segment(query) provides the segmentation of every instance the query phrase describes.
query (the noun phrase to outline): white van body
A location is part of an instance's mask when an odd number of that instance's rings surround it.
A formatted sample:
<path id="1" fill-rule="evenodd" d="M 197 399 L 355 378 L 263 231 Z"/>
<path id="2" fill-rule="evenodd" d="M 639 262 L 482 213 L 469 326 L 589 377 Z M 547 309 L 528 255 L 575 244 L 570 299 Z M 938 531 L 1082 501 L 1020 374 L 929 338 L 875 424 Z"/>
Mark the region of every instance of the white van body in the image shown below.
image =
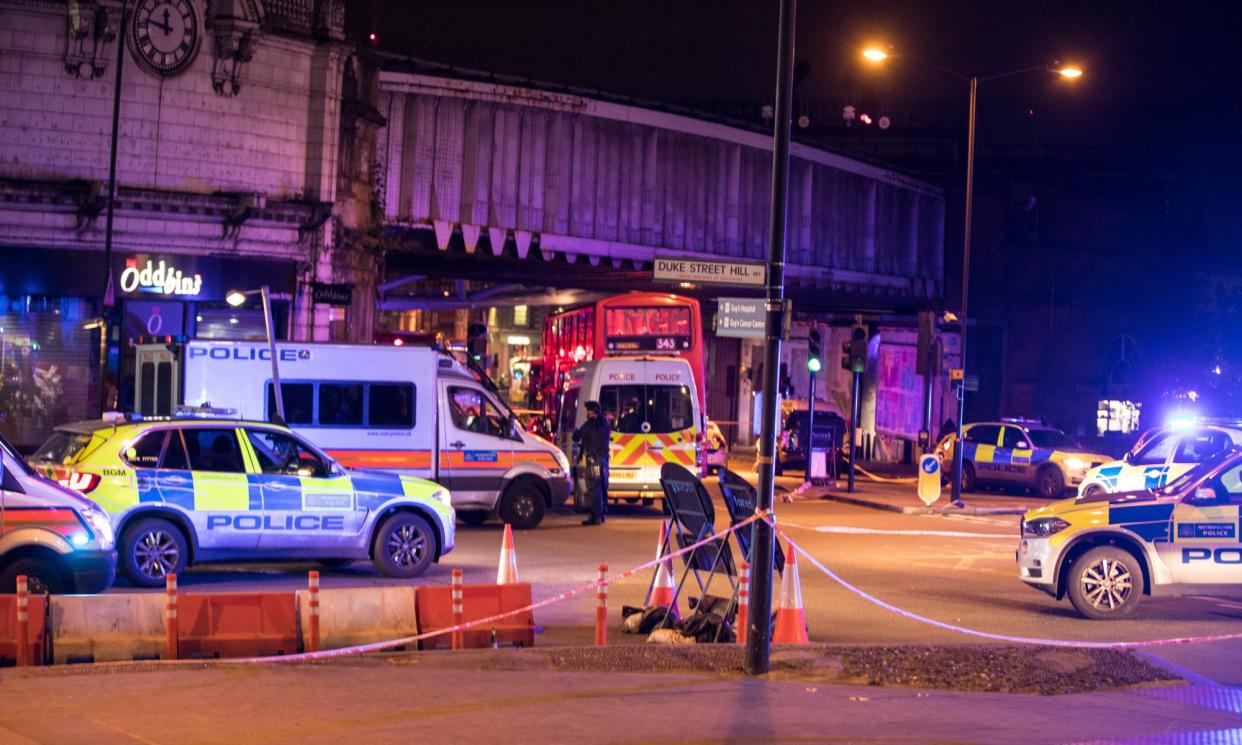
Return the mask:
<path id="1" fill-rule="evenodd" d="M 570 371 L 560 410 L 561 418 L 558 428 L 558 442 L 566 452 L 571 452 L 572 432 L 586 420 L 585 402 L 598 401 L 605 416 L 613 416 L 609 466 L 609 496 L 617 497 L 663 498 L 659 481 L 661 467 L 666 463 L 676 463 L 694 471 L 700 467 L 700 435 L 705 426 L 692 370 L 688 361 L 679 358 L 642 356 L 638 357 L 610 357 L 581 363 Z"/>
<path id="2" fill-rule="evenodd" d="M 478 522 L 497 514 L 515 527 L 534 528 L 548 508 L 564 502 L 569 493 L 568 460 L 554 445 L 513 425 L 507 408 L 471 373 L 446 354 L 427 347 L 279 342 L 276 346 L 287 424 L 347 467 L 390 470 L 436 481 L 451 490 L 454 509 L 468 522 Z M 181 352 L 181 400 L 187 405 L 234 409 L 242 419 L 266 421 L 273 419 L 272 369 L 267 343 L 196 340 L 187 342 Z M 142 376 L 143 359 L 140 348 L 138 375 Z M 150 345 L 156 354 L 165 345 Z"/>

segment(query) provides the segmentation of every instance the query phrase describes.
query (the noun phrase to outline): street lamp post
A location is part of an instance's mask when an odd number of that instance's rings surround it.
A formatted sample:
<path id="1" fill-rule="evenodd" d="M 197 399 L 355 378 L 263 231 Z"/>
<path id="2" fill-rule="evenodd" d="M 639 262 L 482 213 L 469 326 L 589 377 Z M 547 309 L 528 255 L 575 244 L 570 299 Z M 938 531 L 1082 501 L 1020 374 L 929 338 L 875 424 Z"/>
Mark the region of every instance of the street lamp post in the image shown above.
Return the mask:
<path id="1" fill-rule="evenodd" d="M 1078 79 L 1083 73 L 1080 68 L 1053 61 L 1052 66 L 1036 65 L 981 78 L 974 75 L 964 75 L 905 53 L 899 55 L 877 48 L 863 50 L 863 57 L 876 64 L 891 58 L 909 58 L 969 83 L 969 98 L 965 184 L 961 295 L 959 320 L 961 328 L 959 350 L 962 379 L 956 389 L 958 406 L 953 455 L 953 476 L 951 494 L 952 502 L 957 506 L 963 506 L 961 477 L 964 451 L 963 434 L 965 407 L 965 378 L 967 346 L 967 328 L 971 246 L 977 100 L 978 83 L 1042 70 L 1058 74 L 1067 79 Z"/>
<path id="2" fill-rule="evenodd" d="M 255 290 L 242 291 L 234 290 L 226 294 L 226 302 L 233 307 L 240 307 L 245 301 L 246 297 L 257 294 L 260 296 L 264 319 L 265 330 L 272 370 L 272 381 L 277 423 L 282 424 L 286 423 L 282 392 L 279 374 L 278 360 L 275 346 L 274 329 L 270 298 L 270 289 L 268 285 L 264 285 Z"/>

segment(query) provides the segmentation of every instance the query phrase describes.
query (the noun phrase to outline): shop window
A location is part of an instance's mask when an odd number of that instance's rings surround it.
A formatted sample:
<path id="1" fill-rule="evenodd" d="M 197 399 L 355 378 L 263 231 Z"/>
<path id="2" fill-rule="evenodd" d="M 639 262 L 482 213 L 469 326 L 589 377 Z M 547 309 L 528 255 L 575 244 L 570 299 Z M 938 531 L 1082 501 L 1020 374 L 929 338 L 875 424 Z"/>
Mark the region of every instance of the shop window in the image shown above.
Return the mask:
<path id="1" fill-rule="evenodd" d="M 51 299 L 28 296 L 0 296 L 0 431 L 20 447 L 36 447 L 48 437 L 55 425 L 70 421 L 94 418 L 99 415 L 100 333 L 92 304 L 84 299 L 70 298 Z"/>

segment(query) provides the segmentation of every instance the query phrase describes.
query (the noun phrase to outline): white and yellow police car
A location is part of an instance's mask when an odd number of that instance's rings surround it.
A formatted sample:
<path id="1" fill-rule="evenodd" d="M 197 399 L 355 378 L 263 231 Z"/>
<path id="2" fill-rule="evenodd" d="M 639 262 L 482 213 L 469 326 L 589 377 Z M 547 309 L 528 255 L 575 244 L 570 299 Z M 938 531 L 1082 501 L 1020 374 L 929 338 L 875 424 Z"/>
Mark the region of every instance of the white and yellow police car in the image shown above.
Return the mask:
<path id="1" fill-rule="evenodd" d="M 1117 619 L 1131 614 L 1144 595 L 1209 594 L 1242 596 L 1242 544 L 1239 537 L 1239 509 L 1242 504 L 1242 450 L 1230 450 L 1218 453 L 1160 489 L 1111 494 L 1100 493 L 1057 502 L 1026 513 L 1021 524 L 1021 539 L 1016 555 L 1021 581 L 1058 599 L 1066 596 L 1083 616 L 1094 619 Z"/>
<path id="2" fill-rule="evenodd" d="M 963 430 L 964 443 L 962 489 L 971 492 L 979 485 L 1012 486 L 1032 489 L 1045 498 L 1058 498 L 1068 489 L 1077 486 L 1091 468 L 1112 458 L 1108 456 L 1090 452 L 1076 446 L 1063 431 L 1036 422 L 1006 419 L 998 422 L 983 422 L 967 425 Z M 948 473 L 951 469 L 954 435 L 948 435 L 937 445 L 936 452 Z"/>
<path id="3" fill-rule="evenodd" d="M 189 564 L 228 561 L 314 560 L 331 565 L 369 559 L 380 573 L 394 577 L 417 577 L 454 546 L 455 516 L 448 491 L 434 482 L 388 472 L 348 470 L 287 428 L 268 423 L 221 418 L 166 418 L 136 421 L 118 419 L 86 421 L 60 427 L 30 460 L 35 467 L 99 504 L 108 514 L 116 530 L 120 570 L 136 586 L 162 586 L 167 574 L 180 572 Z"/>
<path id="4" fill-rule="evenodd" d="M 1079 495 L 1090 496 L 1098 494 L 1160 488 L 1218 452 L 1242 445 L 1242 426 L 1165 427 L 1145 434 L 1121 460 L 1113 460 L 1092 468 L 1083 479 L 1078 491 Z"/>

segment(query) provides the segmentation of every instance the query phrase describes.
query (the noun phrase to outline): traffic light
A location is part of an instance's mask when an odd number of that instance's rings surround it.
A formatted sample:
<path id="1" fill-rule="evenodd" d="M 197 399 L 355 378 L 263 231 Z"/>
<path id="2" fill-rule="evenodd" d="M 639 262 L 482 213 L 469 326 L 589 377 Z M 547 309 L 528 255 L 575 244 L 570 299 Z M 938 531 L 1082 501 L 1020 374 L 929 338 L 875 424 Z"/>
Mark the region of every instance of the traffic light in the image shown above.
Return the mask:
<path id="1" fill-rule="evenodd" d="M 818 329 L 813 328 L 809 334 L 808 350 L 807 369 L 813 375 L 818 373 L 822 370 L 821 352 L 820 348 L 821 336 Z"/>
<path id="2" fill-rule="evenodd" d="M 480 364 L 484 363 L 487 352 L 487 328 L 485 324 L 479 323 L 469 324 L 467 331 L 467 354 L 476 362 Z"/>
<path id="3" fill-rule="evenodd" d="M 867 357 L 868 335 L 867 327 L 861 325 L 856 325 L 851 328 L 850 339 L 843 343 L 843 349 L 842 368 L 855 373 L 862 373 L 866 371 Z"/>

